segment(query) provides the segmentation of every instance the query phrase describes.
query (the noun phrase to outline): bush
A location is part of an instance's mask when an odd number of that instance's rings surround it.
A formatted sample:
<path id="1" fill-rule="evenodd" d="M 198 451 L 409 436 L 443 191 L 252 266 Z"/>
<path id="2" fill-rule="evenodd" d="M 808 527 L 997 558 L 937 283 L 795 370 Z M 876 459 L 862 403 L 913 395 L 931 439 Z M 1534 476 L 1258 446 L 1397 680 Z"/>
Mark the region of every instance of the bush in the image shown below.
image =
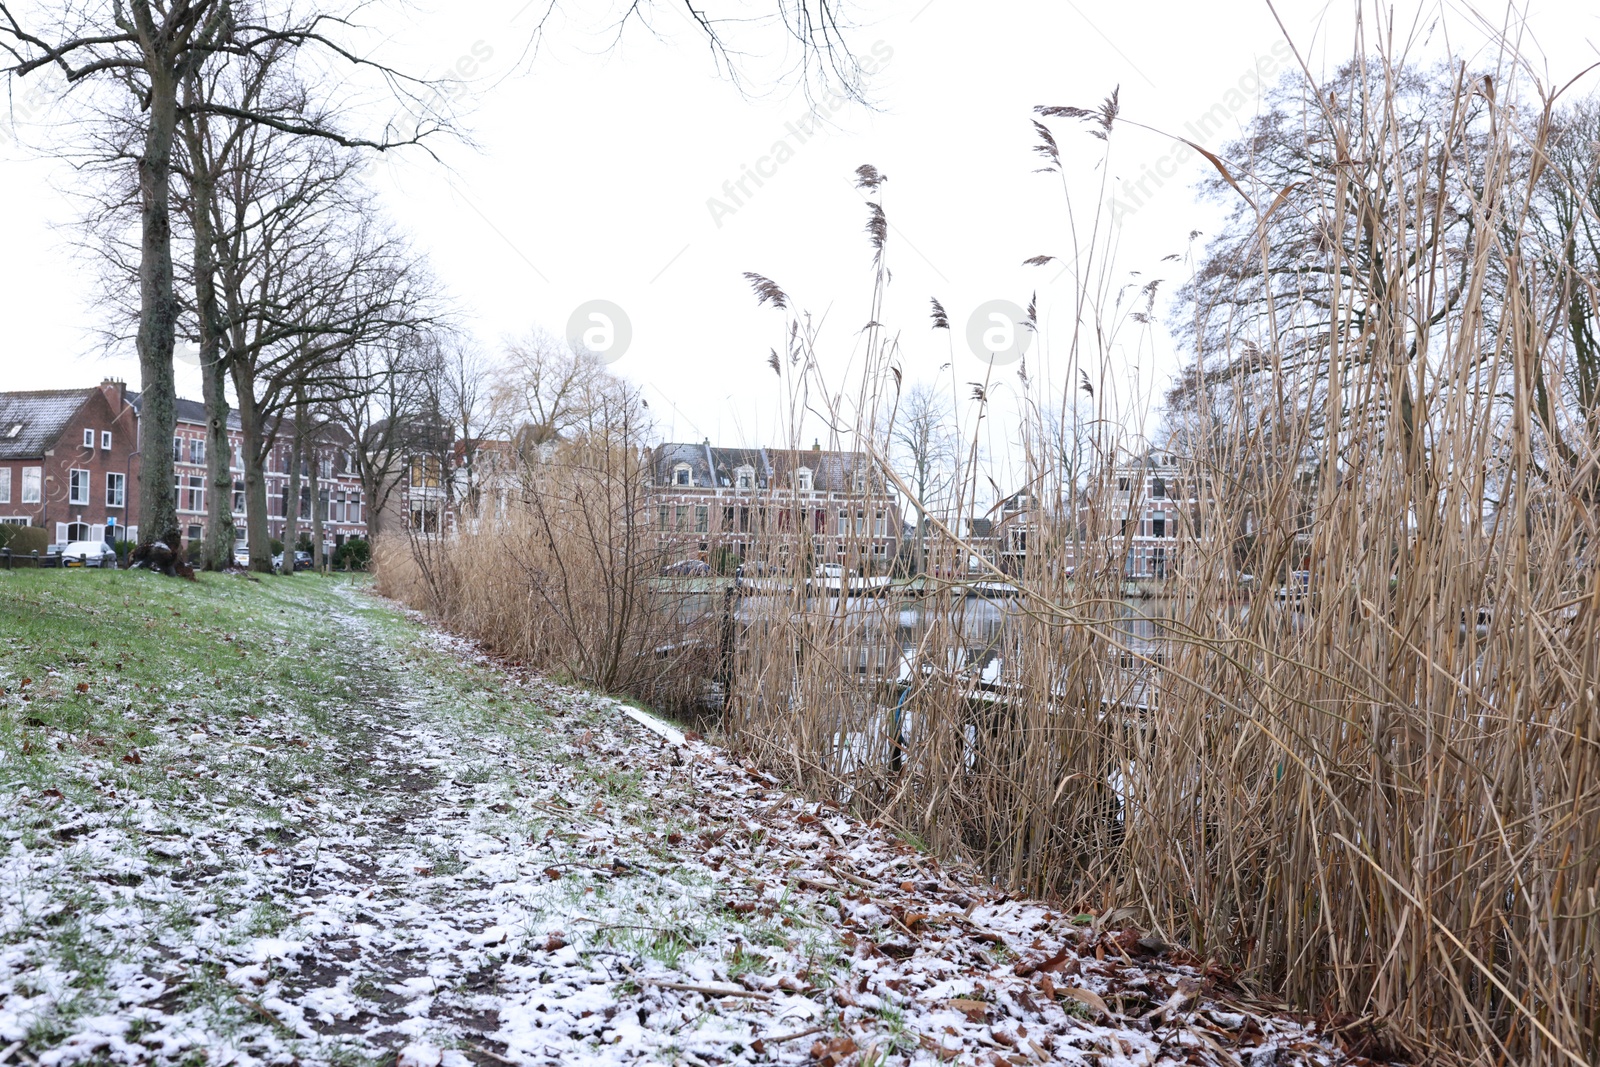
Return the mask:
<path id="1" fill-rule="evenodd" d="M 0 526 L 0 531 L 10 531 L 9 539 L 5 544 L 15 556 L 26 556 L 36 551 L 43 556 L 51 542 L 50 536 L 43 527 L 35 527 Z"/>
<path id="2" fill-rule="evenodd" d="M 284 549 L 284 543 L 279 539 L 273 538 L 269 540 L 270 555 L 276 556 L 282 553 Z"/>
<path id="3" fill-rule="evenodd" d="M 368 540 L 360 538 L 351 538 L 336 547 L 333 553 L 332 564 L 338 570 L 366 570 L 371 559 L 371 546 Z"/>

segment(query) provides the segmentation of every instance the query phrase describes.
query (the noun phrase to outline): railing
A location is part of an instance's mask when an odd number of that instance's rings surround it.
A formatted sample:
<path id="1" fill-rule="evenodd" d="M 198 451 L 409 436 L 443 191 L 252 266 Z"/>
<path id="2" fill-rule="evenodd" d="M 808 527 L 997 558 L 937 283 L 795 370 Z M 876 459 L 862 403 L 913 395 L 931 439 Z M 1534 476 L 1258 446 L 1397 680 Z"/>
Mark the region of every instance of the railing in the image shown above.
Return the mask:
<path id="1" fill-rule="evenodd" d="M 66 559 L 61 552 L 48 550 L 42 555 L 37 549 L 21 555 L 15 553 L 9 548 L 0 548 L 0 570 L 11 571 L 22 565 L 27 565 L 36 569 L 43 568 L 66 569 Z M 112 562 L 99 564 L 98 569 L 121 569 L 121 560 L 114 557 Z"/>

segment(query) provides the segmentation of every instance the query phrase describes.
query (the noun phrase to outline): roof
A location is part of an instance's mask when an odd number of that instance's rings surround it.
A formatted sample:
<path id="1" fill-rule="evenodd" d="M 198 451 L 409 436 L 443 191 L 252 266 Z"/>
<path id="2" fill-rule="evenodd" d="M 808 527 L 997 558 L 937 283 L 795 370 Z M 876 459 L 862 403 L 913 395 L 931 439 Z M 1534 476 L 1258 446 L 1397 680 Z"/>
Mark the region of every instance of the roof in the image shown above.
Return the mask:
<path id="1" fill-rule="evenodd" d="M 91 388 L 0 393 L 0 461 L 40 457 L 54 446 L 82 407 L 98 390 Z"/>
<path id="2" fill-rule="evenodd" d="M 774 480 L 781 486 L 789 487 L 793 485 L 792 474 L 802 468 L 812 471 L 812 484 L 815 491 L 854 492 L 854 478 L 859 475 L 868 477 L 868 484 L 873 490 L 881 489 L 881 479 L 875 477 L 871 459 L 863 452 L 832 451 L 815 448 L 811 449 L 783 449 L 767 450 Z"/>
<path id="3" fill-rule="evenodd" d="M 656 485 L 673 485 L 673 473 L 680 465 L 689 467 L 691 486 L 703 488 L 733 488 L 739 467 L 753 468 L 757 488 L 794 488 L 793 474 L 803 467 L 812 471 L 812 486 L 815 491 L 853 492 L 856 473 L 871 475 L 874 468 L 866 453 L 809 449 L 739 448 L 714 447 L 708 443 L 669 442 L 657 446 L 651 454 L 652 478 Z M 869 484 L 875 489 L 881 488 L 881 478 L 871 477 Z"/>
<path id="4" fill-rule="evenodd" d="M 204 403 L 176 397 L 175 404 L 175 420 L 180 423 L 187 423 L 204 426 L 207 420 Z M 134 391 L 128 391 L 125 398 L 133 407 L 136 413 L 142 414 L 141 394 Z M 228 428 L 232 430 L 242 430 L 242 424 L 236 408 L 229 407 Z"/>

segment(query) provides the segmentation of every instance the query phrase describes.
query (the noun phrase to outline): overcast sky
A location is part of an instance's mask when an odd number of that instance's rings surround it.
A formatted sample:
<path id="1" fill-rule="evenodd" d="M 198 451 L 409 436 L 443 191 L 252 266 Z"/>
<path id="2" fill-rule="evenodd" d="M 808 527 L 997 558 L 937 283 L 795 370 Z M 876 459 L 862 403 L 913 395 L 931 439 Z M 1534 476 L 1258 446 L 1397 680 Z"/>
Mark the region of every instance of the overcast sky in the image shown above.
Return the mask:
<path id="1" fill-rule="evenodd" d="M 794 83 L 772 84 L 785 59 L 759 27 L 730 35 L 750 52 L 747 92 L 730 83 L 672 0 L 660 0 L 651 33 L 634 26 L 616 42 L 599 5 L 576 4 L 550 24 L 538 54 L 526 52 L 543 0 L 379 6 L 368 13 L 385 59 L 427 76 L 467 71 L 466 122 L 473 144 L 441 144 L 439 162 L 413 150 L 374 159 L 368 177 L 455 299 L 469 328 L 488 350 L 535 327 L 562 335 L 575 308 L 599 298 L 625 310 L 633 339 L 613 367 L 643 387 L 664 438 L 740 444 L 777 443 L 781 397 L 765 354 L 782 343 L 783 314 L 757 306 L 742 273 L 754 270 L 781 283 L 797 306 L 825 318 L 823 356 L 831 381 L 847 380 L 871 294 L 872 260 L 854 169 L 868 162 L 884 173 L 892 286 L 882 321 L 900 336 L 905 381 L 930 381 L 961 394 L 989 369 L 965 344 L 964 327 L 973 310 L 993 298 L 1024 304 L 1038 290 L 1042 335 L 1027 364 L 1037 389 L 1060 392 L 1071 338 L 1072 244 L 1061 180 L 1036 172 L 1034 105 L 1095 105 L 1119 86 L 1122 118 L 1219 148 L 1257 111 L 1262 71 L 1284 70 L 1284 34 L 1260 0 L 1093 5 L 1074 1 L 975 4 L 954 0 L 853 4 L 855 51 L 877 67 L 866 86 L 873 107 L 823 102 L 821 121 Z M 0 389 L 87 385 L 110 373 L 138 382 L 133 348 L 102 353 L 91 273 L 73 253 L 73 171 L 38 149 L 55 136 L 46 116 L 16 114 L 0 122 Z M 1163 278 L 1165 293 L 1185 276 L 1191 231 L 1213 232 L 1223 207 L 1195 199 L 1205 163 L 1172 139 L 1124 123 L 1110 145 L 1112 188 L 1130 182 L 1118 227 L 1114 284 Z M 1504 9 L 1425 4 L 1415 22 L 1416 52 L 1486 62 L 1484 18 L 1526 34 L 1521 44 L 1546 82 L 1563 82 L 1595 59 L 1599 15 L 1590 4 L 1529 2 L 1519 24 Z M 1088 371 L 1114 391 L 1119 413 L 1134 421 L 1165 386 L 1180 357 L 1161 325 L 1123 333 L 1106 354 L 1085 356 Z M 1289 34 L 1319 75 L 1352 52 L 1350 4 L 1280 3 Z M 1079 123 L 1055 121 L 1079 223 L 1094 213 L 1105 147 Z M 1002 368 L 985 447 L 999 455 L 1015 432 L 1016 366 Z M 1227 129 L 1199 137 L 1185 128 L 1207 113 L 1227 117 Z M 948 307 L 955 331 L 929 329 L 929 298 Z M 186 367 L 179 388 L 198 398 L 198 381 Z M 1044 268 L 1022 265 L 1037 254 L 1059 257 Z"/>

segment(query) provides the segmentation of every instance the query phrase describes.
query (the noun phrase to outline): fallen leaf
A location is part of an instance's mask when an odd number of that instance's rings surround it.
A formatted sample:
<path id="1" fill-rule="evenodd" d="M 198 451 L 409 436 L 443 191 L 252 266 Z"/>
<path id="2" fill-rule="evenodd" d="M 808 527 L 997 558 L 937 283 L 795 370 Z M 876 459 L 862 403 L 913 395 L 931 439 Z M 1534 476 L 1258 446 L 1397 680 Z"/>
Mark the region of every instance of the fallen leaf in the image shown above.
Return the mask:
<path id="1" fill-rule="evenodd" d="M 1090 990 L 1078 987 L 1066 987 L 1059 992 L 1064 995 L 1078 1001 L 1088 1007 L 1104 1016 L 1111 1017 L 1116 1017 L 1104 1000 L 1097 994 Z"/>
<path id="2" fill-rule="evenodd" d="M 991 1006 L 988 1002 L 980 1000 L 962 999 L 953 999 L 946 1002 L 949 1007 L 962 1013 L 972 1022 L 981 1022 L 986 1018 Z"/>
<path id="3" fill-rule="evenodd" d="M 810 1051 L 811 1057 L 820 1067 L 836 1067 L 857 1050 L 855 1042 L 848 1036 L 842 1036 L 829 1041 L 819 1041 L 813 1044 Z"/>

